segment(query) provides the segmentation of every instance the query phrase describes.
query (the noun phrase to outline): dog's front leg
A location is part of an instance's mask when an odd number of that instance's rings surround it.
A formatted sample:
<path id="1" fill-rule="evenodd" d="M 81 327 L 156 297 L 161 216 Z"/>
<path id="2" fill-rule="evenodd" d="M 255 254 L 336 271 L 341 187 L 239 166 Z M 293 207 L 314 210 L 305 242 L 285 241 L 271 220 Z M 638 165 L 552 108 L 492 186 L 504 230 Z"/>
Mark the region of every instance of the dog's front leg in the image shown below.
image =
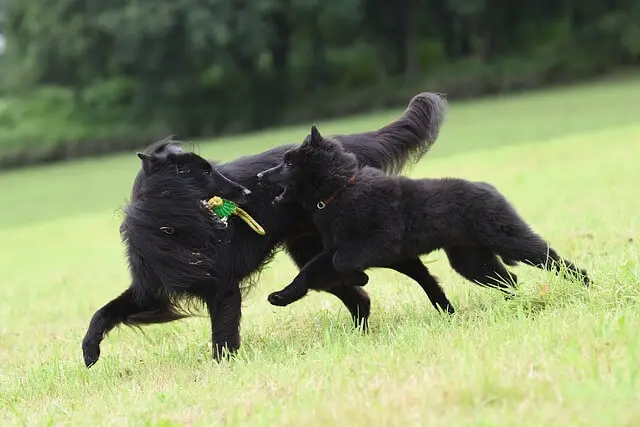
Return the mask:
<path id="1" fill-rule="evenodd" d="M 241 317 L 241 295 L 239 287 L 235 286 L 222 294 L 214 295 L 207 299 L 207 307 L 211 318 L 213 358 L 217 361 L 236 353 L 240 346 L 240 334 L 239 330 Z"/>
<path id="2" fill-rule="evenodd" d="M 299 273 L 289 285 L 279 291 L 273 292 L 268 296 L 268 300 L 272 305 L 279 306 L 286 306 L 304 297 L 310 288 L 312 283 L 317 283 L 330 282 L 332 277 L 339 275 L 333 267 L 332 263 L 333 257 L 333 251 L 329 250 L 325 250 L 315 257 L 304 266 Z"/>

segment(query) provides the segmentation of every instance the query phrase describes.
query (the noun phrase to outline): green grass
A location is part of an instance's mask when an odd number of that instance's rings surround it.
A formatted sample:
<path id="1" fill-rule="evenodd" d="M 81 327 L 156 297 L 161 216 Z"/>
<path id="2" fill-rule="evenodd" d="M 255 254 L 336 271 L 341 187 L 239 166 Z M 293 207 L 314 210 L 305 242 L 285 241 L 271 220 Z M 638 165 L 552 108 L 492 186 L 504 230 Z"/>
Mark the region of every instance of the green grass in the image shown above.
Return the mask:
<path id="1" fill-rule="evenodd" d="M 90 371 L 83 367 L 80 342 L 93 311 L 127 287 L 128 275 L 118 234 L 120 217 L 115 214 L 129 193 L 139 160 L 132 154 L 0 174 L 0 272 L 0 425 L 259 425 L 537 426 L 541 425 L 632 426 L 640 424 L 640 223 L 639 170 L 640 138 L 636 100 L 640 98 L 640 81 L 587 86 L 483 101 L 453 103 L 442 135 L 432 152 L 410 171 L 412 176 L 457 176 L 493 182 L 515 205 L 525 218 L 562 254 L 589 270 L 595 283 L 589 290 L 526 266 L 516 268 L 522 283 L 520 297 L 507 302 L 496 292 L 476 287 L 452 273 L 441 251 L 430 255 L 432 268 L 459 311 L 451 320 L 440 317 L 415 283 L 395 273 L 375 269 L 367 288 L 373 297 L 371 333 L 364 337 L 352 329 L 347 312 L 331 297 L 315 293 L 287 309 L 270 307 L 265 295 L 289 282 L 297 271 L 282 253 L 261 276 L 260 286 L 246 299 L 242 327 L 243 344 L 238 360 L 221 365 L 211 362 L 208 319 L 198 318 L 144 329 L 144 334 L 127 328 L 114 331 L 102 344 L 102 358 Z M 200 145 L 201 153 L 224 160 L 284 142 L 300 141 L 308 129 L 307 125 Z M 334 133 L 379 127 L 400 113 L 396 112 L 319 124 L 321 132 Z M 548 283 L 549 293 L 540 291 Z"/>

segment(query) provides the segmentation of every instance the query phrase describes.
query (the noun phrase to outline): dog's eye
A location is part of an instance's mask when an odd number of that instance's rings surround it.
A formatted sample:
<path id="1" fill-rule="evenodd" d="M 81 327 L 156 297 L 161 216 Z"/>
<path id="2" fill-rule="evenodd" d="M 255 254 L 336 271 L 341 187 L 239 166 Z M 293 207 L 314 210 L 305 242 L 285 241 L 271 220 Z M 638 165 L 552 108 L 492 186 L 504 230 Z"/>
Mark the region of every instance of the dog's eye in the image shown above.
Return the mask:
<path id="1" fill-rule="evenodd" d="M 190 169 L 179 169 L 179 173 L 182 174 L 189 173 L 190 171 Z"/>
<path id="2" fill-rule="evenodd" d="M 285 161 L 285 166 L 288 167 L 292 167 L 292 165 L 291 161 Z"/>
<path id="3" fill-rule="evenodd" d="M 211 171 L 210 170 L 206 170 L 201 174 L 205 176 L 209 176 L 211 175 Z"/>

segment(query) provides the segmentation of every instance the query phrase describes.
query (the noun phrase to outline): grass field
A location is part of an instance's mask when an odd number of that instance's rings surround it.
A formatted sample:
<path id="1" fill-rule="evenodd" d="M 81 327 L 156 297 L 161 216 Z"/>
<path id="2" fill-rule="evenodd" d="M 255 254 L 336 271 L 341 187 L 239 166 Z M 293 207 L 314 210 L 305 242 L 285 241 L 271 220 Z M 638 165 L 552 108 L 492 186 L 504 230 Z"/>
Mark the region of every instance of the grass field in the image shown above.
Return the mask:
<path id="1" fill-rule="evenodd" d="M 116 330 L 102 343 L 102 359 L 89 371 L 83 366 L 80 343 L 93 311 L 128 286 L 128 275 L 118 234 L 119 214 L 140 161 L 133 154 L 18 171 L 0 175 L 0 425 L 112 425 L 175 426 L 179 425 L 322 426 L 414 426 L 635 426 L 640 425 L 640 168 L 640 127 L 639 114 L 640 79 L 531 94 L 452 104 L 442 135 L 432 152 L 410 171 L 412 176 L 458 176 L 492 182 L 511 199 L 523 216 L 562 254 L 589 270 L 595 283 L 589 290 L 525 266 L 515 268 L 521 279 L 521 295 L 508 303 L 497 292 L 476 287 L 453 274 L 441 252 L 430 254 L 431 266 L 459 311 L 451 320 L 437 315 L 417 285 L 395 273 L 375 269 L 367 288 L 372 296 L 371 334 L 364 336 L 353 330 L 346 310 L 332 297 L 316 294 L 282 310 L 268 305 L 265 295 L 289 282 L 297 271 L 282 253 L 263 273 L 259 286 L 246 301 L 242 328 L 243 344 L 238 360 L 220 365 L 210 361 L 209 321 L 203 317 L 144 329 L 144 334 L 128 328 Z M 202 154 L 224 160 L 286 142 L 300 141 L 308 131 L 307 125 L 199 145 Z M 400 113 L 394 112 L 318 124 L 324 134 L 370 129 L 384 124 Z"/>

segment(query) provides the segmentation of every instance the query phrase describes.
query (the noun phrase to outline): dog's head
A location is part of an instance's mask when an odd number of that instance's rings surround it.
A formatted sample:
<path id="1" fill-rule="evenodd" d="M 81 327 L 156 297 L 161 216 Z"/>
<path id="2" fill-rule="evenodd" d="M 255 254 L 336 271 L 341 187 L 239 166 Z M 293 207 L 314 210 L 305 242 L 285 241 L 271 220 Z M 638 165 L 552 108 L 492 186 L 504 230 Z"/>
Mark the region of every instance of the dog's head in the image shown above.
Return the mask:
<path id="1" fill-rule="evenodd" d="M 239 204 L 246 203 L 248 196 L 252 193 L 249 189 L 223 175 L 211 162 L 192 152 L 185 152 L 178 146 L 168 146 L 158 152 L 144 153 L 138 152 L 137 155 L 142 162 L 142 168 L 143 180 L 156 174 L 172 175 L 177 179 L 183 180 L 184 184 L 202 191 L 202 198 L 209 198 L 215 195 L 232 200 Z"/>
<path id="2" fill-rule="evenodd" d="M 286 152 L 281 163 L 274 167 L 261 172 L 257 175 L 259 182 L 276 184 L 284 190 L 274 199 L 273 204 L 290 201 L 306 204 L 308 202 L 316 203 L 318 199 L 325 197 L 349 179 L 358 166 L 357 160 L 354 154 L 347 152 L 339 142 L 322 136 L 314 124 L 310 132 L 301 145 Z"/>
<path id="3" fill-rule="evenodd" d="M 231 230 L 224 219 L 220 218 L 206 206 L 206 200 L 216 195 L 243 203 L 251 192 L 240 184 L 233 181 L 218 171 L 215 165 L 194 153 L 183 151 L 176 143 L 167 143 L 137 154 L 143 164 L 135 181 L 131 201 L 124 209 L 125 217 L 120 230 L 125 245 L 134 282 L 146 283 L 141 288 L 156 287 L 160 289 L 169 289 L 199 281 L 210 280 L 219 268 L 213 255 L 229 241 Z"/>

